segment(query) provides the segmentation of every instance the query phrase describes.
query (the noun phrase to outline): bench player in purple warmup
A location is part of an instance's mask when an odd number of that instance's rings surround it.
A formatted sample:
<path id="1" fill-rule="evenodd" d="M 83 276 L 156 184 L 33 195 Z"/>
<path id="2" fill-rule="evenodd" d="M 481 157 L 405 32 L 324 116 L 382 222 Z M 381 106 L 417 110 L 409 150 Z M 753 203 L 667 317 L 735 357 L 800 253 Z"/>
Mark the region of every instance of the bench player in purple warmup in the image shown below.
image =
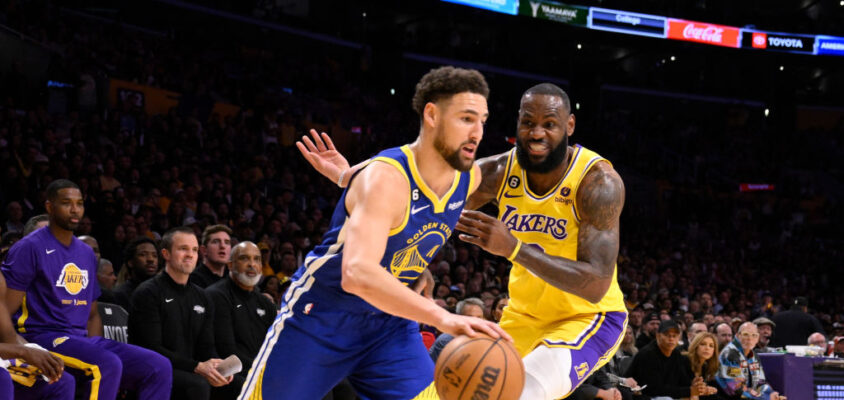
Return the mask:
<path id="1" fill-rule="evenodd" d="M 89 399 L 115 399 L 120 389 L 137 391 L 138 399 L 165 399 L 169 397 L 172 378 L 172 367 L 167 359 L 153 351 L 103 338 L 102 327 L 96 302 L 100 292 L 95 276 L 97 269 L 96 256 L 88 245 L 74 237 L 73 233 L 84 214 L 84 202 L 80 189 L 71 181 L 61 179 L 53 182 L 47 187 L 47 199 L 45 205 L 50 221 L 48 226 L 37 230 L 17 243 L 10 251 L 2 266 L 8 289 L 5 296 L 5 305 L 13 316 L 18 333 L 27 340 L 48 349 L 64 361 L 66 369 L 79 380 L 90 380 L 86 393 Z"/>

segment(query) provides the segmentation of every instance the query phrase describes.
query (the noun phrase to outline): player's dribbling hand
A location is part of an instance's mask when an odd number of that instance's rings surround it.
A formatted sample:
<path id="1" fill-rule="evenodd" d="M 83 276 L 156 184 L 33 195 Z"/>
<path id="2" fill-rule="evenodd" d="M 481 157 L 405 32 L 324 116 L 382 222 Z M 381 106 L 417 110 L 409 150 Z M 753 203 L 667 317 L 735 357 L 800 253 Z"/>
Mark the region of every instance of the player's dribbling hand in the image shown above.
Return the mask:
<path id="1" fill-rule="evenodd" d="M 224 386 L 231 382 L 234 376 L 224 377 L 216 370 L 217 365 L 223 360 L 219 359 L 213 358 L 206 361 L 198 363 L 195 368 L 194 372 L 203 377 L 214 387 Z"/>
<path id="2" fill-rule="evenodd" d="M 436 327 L 441 331 L 448 333 L 454 336 L 462 335 L 466 335 L 470 337 L 476 337 L 480 332 L 494 338 L 503 338 L 511 342 L 513 341 L 512 337 L 503 330 L 500 326 L 493 322 L 484 320 L 479 318 L 448 313 L 444 318 Z"/>
<path id="3" fill-rule="evenodd" d="M 338 152 L 329 136 L 325 133 L 318 134 L 316 130 L 311 129 L 310 133 L 314 141 L 303 135 L 301 140 L 296 142 L 297 147 L 307 161 L 321 174 L 336 184 L 342 172 L 347 170 L 351 167 L 348 162 L 342 154 Z"/>
<path id="4" fill-rule="evenodd" d="M 58 381 L 63 373 L 64 364 L 62 360 L 50 353 L 40 349 L 24 347 L 20 358 L 41 370 L 44 375 L 49 379 L 50 383 Z"/>
<path id="5" fill-rule="evenodd" d="M 509 228 L 501 221 L 480 211 L 467 210 L 463 210 L 455 229 L 464 233 L 459 234 L 459 238 L 466 242 L 477 245 L 486 251 L 492 254 L 504 257 L 508 257 L 513 251 L 518 241 L 510 232 Z"/>

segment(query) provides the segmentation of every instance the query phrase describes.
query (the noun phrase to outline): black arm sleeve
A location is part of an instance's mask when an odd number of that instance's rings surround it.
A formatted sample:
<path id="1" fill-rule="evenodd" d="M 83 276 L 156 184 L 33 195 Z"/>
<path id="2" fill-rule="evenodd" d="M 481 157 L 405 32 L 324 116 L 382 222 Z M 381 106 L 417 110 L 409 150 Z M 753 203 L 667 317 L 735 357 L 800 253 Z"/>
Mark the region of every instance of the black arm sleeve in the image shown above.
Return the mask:
<path id="1" fill-rule="evenodd" d="M 169 359 L 175 369 L 193 372 L 199 362 L 167 349 L 164 345 L 162 337 L 162 324 L 159 307 L 161 296 L 154 286 L 145 285 L 140 287 L 133 293 L 128 323 L 129 337 L 130 342 L 157 352 Z"/>

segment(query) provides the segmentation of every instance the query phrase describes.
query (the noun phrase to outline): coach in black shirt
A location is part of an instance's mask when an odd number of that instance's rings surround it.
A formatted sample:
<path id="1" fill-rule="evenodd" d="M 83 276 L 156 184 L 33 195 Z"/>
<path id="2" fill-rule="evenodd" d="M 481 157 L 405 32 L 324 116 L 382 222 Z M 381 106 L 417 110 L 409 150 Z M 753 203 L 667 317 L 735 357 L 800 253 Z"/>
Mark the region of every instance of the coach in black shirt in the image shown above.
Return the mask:
<path id="1" fill-rule="evenodd" d="M 656 340 L 645 346 L 635 355 L 625 375 L 633 378 L 641 386 L 648 385 L 643 391 L 644 395 L 655 397 L 664 396 L 675 398 L 685 398 L 713 393 L 715 389 L 706 386 L 701 378 L 693 378 L 689 360 L 681 354 L 679 349 L 677 348 L 681 334 L 678 324 L 672 320 L 663 320 L 659 325 Z"/>
<path id="2" fill-rule="evenodd" d="M 190 228 L 175 228 L 165 234 L 162 240 L 162 255 L 165 260 L 164 272 L 142 283 L 133 293 L 129 318 L 129 341 L 155 351 L 170 359 L 173 366 L 173 389 L 172 398 L 205 400 L 212 399 L 234 399 L 237 395 L 244 380 L 239 377 L 223 377 L 215 370 L 220 361 L 215 350 L 213 330 L 213 304 L 201 288 L 187 281 L 195 266 L 198 255 L 198 244 L 196 236 Z"/>
<path id="3" fill-rule="evenodd" d="M 214 327 L 216 350 L 222 358 L 234 354 L 240 359 L 243 365 L 242 376 L 246 375 L 265 338 L 268 329 L 272 324 L 277 311 L 271 300 L 254 289 L 261 278 L 262 258 L 258 247 L 252 242 L 247 241 L 240 243 L 233 248 L 231 258 L 232 263 L 227 278 L 219 281 L 206 289 L 207 294 L 213 302 L 215 311 L 214 316 L 215 320 Z"/>

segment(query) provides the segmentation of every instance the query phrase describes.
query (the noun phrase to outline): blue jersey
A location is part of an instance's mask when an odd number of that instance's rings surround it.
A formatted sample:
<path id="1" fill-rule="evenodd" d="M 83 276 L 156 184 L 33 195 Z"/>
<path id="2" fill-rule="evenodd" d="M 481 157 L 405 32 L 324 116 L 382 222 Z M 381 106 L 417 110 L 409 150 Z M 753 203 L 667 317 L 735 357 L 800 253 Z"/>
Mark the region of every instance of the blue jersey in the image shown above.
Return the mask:
<path id="1" fill-rule="evenodd" d="M 406 285 L 413 283 L 425 269 L 431 260 L 447 241 L 463 209 L 473 184 L 472 173 L 455 171 L 453 184 L 441 199 L 422 180 L 411 150 L 406 146 L 384 150 L 368 162 L 382 162 L 392 165 L 404 175 L 410 187 L 410 198 L 402 224 L 390 231 L 385 251 L 380 264 L 394 276 Z M 293 284 L 285 297 L 286 303 L 296 298 L 299 289 L 309 291 L 321 301 L 313 303 L 313 307 L 329 307 L 355 312 L 381 312 L 362 299 L 341 289 L 341 267 L 345 238 L 345 228 L 349 218 L 345 205 L 346 190 L 339 200 L 331 221 L 330 229 L 324 236 L 323 242 L 307 255 L 305 262 L 293 277 Z"/>
<path id="2" fill-rule="evenodd" d="M 357 296 L 344 291 L 341 286 L 341 266 L 349 214 L 345 207 L 346 191 L 337 205 L 323 242 L 307 255 L 304 265 L 297 271 L 285 296 L 280 312 L 269 331 L 245 382 L 239 399 L 272 398 L 282 400 L 320 399 L 343 378 L 348 378 L 360 398 L 367 400 L 402 400 L 413 398 L 427 387 L 433 379 L 434 366 L 422 341 L 417 322 L 384 313 Z M 421 179 L 413 154 L 407 146 L 383 151 L 369 161 L 389 163 L 404 175 L 410 187 L 410 198 L 401 225 L 390 231 L 385 251 L 379 264 L 407 286 L 415 281 L 451 235 L 473 185 L 471 173 L 455 172 L 452 186 L 442 198 L 438 198 Z"/>

